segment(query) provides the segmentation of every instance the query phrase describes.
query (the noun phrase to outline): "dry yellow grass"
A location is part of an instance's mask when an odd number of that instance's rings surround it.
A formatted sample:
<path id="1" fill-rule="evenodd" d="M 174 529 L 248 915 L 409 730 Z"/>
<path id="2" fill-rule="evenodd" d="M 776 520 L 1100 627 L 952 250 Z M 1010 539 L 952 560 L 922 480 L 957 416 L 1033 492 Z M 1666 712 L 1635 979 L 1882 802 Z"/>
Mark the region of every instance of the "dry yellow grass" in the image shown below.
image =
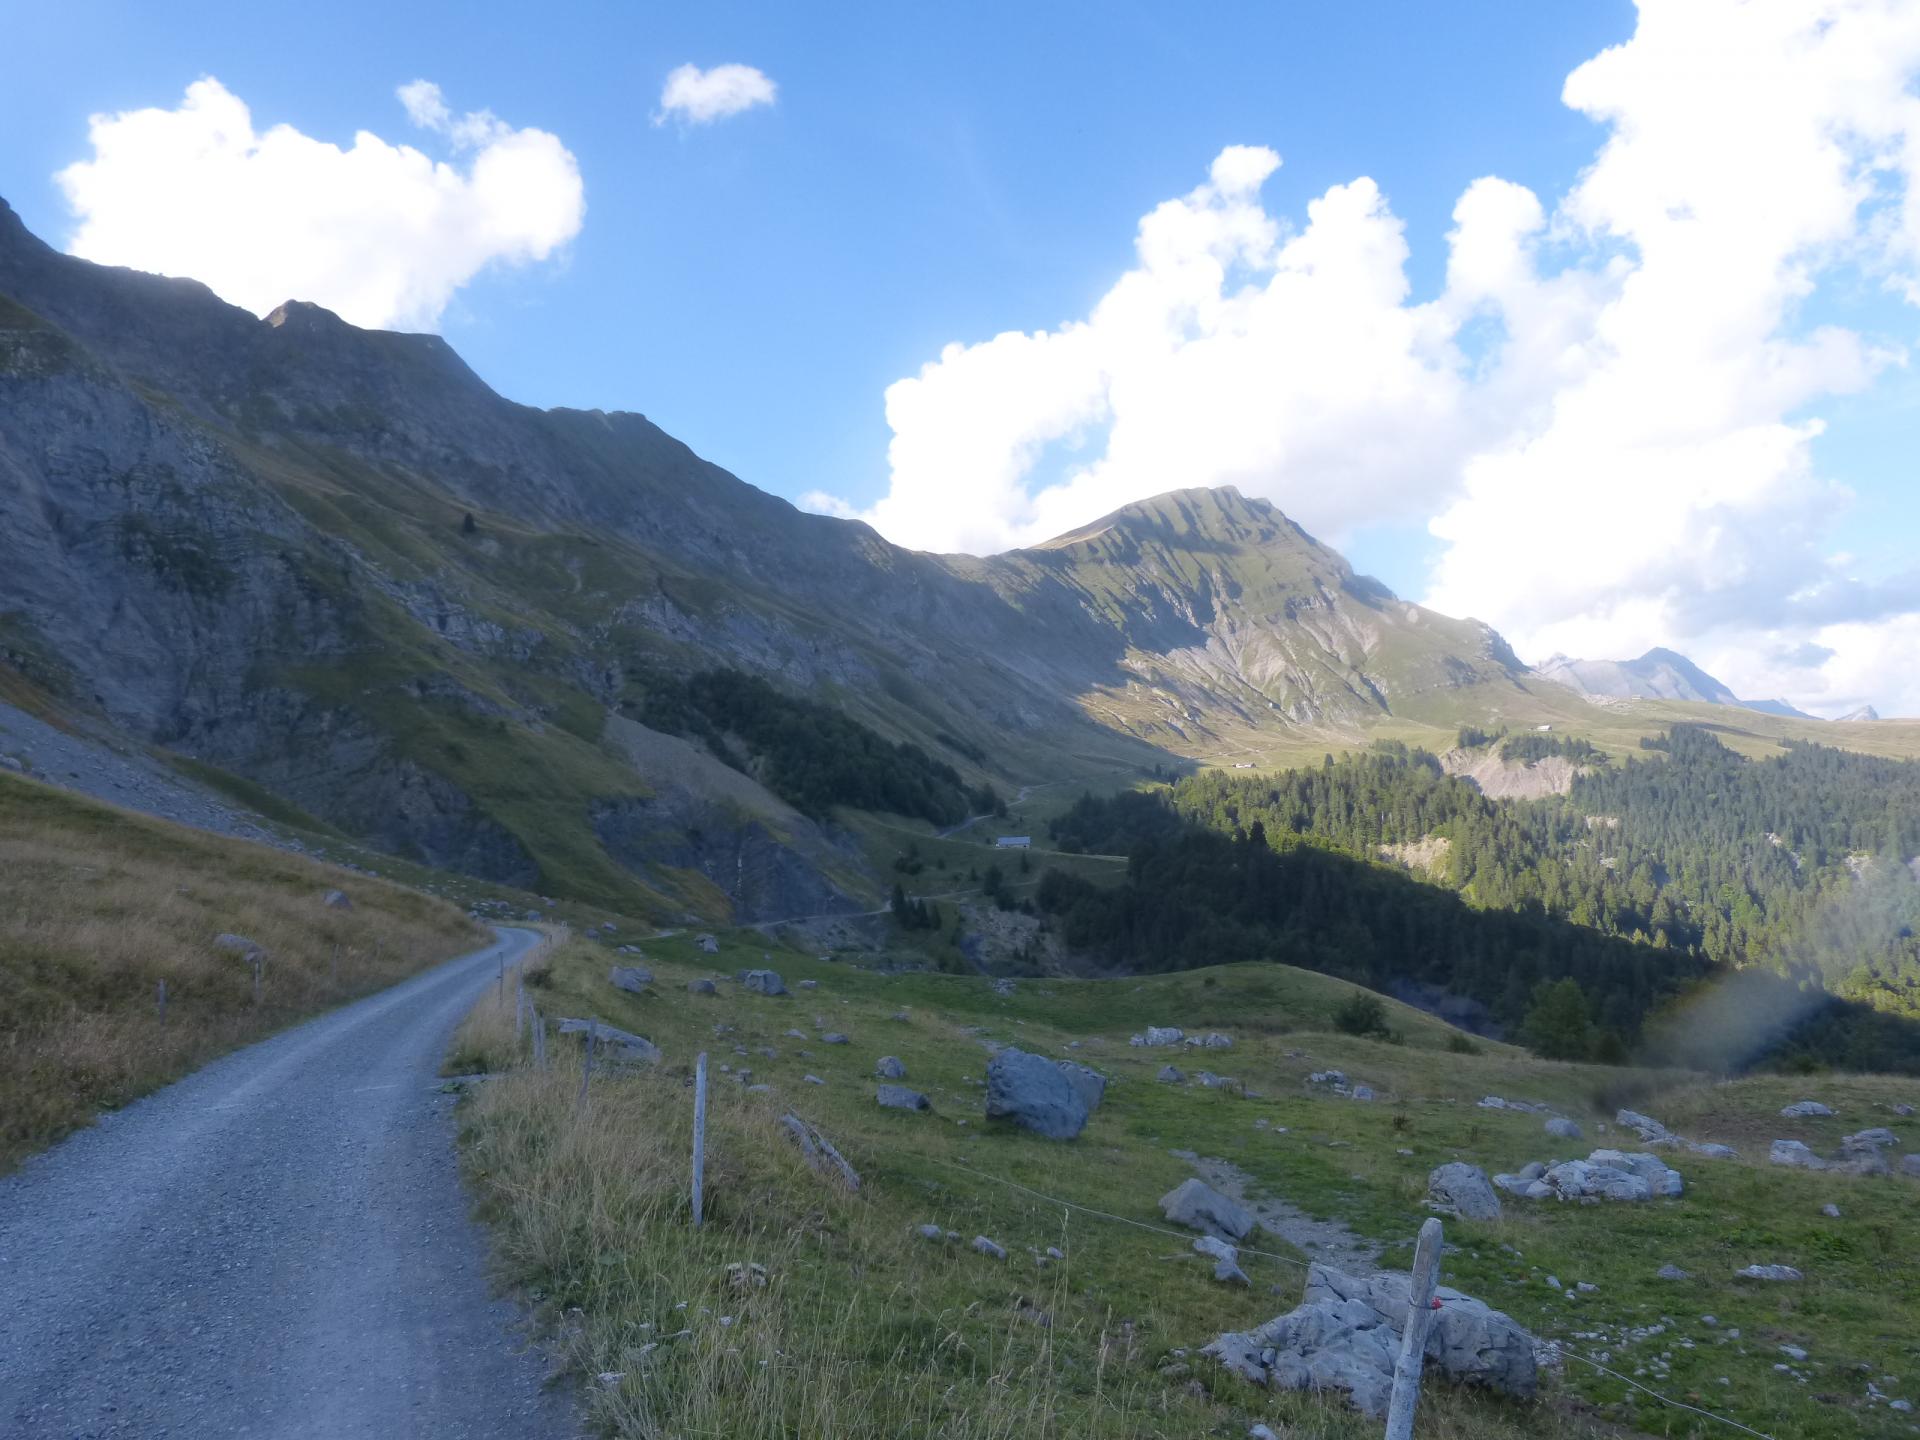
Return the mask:
<path id="1" fill-rule="evenodd" d="M 222 1053 L 484 942 L 487 934 L 451 905 L 400 887 L 249 842 L 225 839 L 99 804 L 30 780 L 0 773 L 0 1170 L 90 1120 L 92 1116 L 177 1078 Z M 210 943 L 222 931 L 245 936 L 267 952 L 258 1004 L 247 960 Z M 325 907 L 321 897 L 334 887 L 350 894 L 351 910 Z M 160 982 L 168 991 L 165 1018 L 157 1011 Z"/>

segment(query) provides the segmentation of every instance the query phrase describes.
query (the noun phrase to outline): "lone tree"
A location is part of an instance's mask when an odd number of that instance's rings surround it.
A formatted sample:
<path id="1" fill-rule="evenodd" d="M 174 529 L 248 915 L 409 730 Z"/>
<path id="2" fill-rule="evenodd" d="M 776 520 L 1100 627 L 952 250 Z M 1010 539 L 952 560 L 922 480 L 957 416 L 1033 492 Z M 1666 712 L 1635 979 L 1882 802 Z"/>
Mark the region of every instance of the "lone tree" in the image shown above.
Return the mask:
<path id="1" fill-rule="evenodd" d="M 1535 989 L 1532 1004 L 1521 1027 L 1521 1037 L 1529 1047 L 1545 1058 L 1570 1060 L 1587 1059 L 1593 1048 L 1592 1026 L 1586 996 L 1578 982 L 1569 977 L 1551 983 L 1543 983 Z"/>

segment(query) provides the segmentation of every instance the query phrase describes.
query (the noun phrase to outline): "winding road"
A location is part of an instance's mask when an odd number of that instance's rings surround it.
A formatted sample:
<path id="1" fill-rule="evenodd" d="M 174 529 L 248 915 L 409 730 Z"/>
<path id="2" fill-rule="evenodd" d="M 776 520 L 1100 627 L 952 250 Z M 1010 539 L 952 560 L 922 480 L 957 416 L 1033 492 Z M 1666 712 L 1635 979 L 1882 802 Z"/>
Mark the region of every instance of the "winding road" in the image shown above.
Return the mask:
<path id="1" fill-rule="evenodd" d="M 457 1174 L 451 1106 L 436 1073 L 454 1026 L 485 986 L 540 938 L 532 931 L 499 928 L 496 943 L 228 1056 L 112 1115 L 0 1180 L 0 1434 L 10 1438 L 170 1437 L 350 1440 L 354 1437 L 443 1437 L 447 1440 L 575 1436 L 579 1428 L 564 1396 L 541 1389 L 546 1366 L 515 1332 L 517 1308 L 490 1293 L 485 1243 Z"/>

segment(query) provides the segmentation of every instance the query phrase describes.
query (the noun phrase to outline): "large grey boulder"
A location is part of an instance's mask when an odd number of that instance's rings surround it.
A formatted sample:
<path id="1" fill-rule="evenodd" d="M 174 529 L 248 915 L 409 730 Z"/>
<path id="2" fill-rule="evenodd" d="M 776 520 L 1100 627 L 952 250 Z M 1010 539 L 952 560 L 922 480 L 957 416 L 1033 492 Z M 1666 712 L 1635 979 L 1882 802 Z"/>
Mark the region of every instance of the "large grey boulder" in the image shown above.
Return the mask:
<path id="1" fill-rule="evenodd" d="M 1098 1072 L 1082 1064 L 1063 1060 L 1056 1062 L 1061 1071 L 1090 1112 L 1102 1103 L 1107 1080 Z"/>
<path id="2" fill-rule="evenodd" d="M 1787 1139 L 1776 1139 L 1771 1145 L 1769 1155 L 1770 1163 L 1777 1165 L 1818 1170 L 1826 1168 L 1826 1162 L 1809 1149 L 1803 1142 Z"/>
<path id="3" fill-rule="evenodd" d="M 1833 1110 L 1821 1102 L 1810 1100 L 1804 1100 L 1781 1108 L 1780 1115 L 1786 1118 L 1809 1118 L 1830 1117 L 1834 1115 Z"/>
<path id="4" fill-rule="evenodd" d="M 1653 1191 L 1647 1180 L 1629 1170 L 1577 1160 L 1562 1163 L 1547 1169 L 1541 1181 L 1563 1200 L 1592 1198 L 1604 1200 L 1632 1202 L 1651 1199 Z"/>
<path id="5" fill-rule="evenodd" d="M 1160 1207 L 1168 1221 L 1232 1240 L 1243 1239 L 1255 1226 L 1255 1217 L 1245 1207 L 1196 1178 L 1190 1178 L 1161 1198 Z"/>
<path id="6" fill-rule="evenodd" d="M 1645 1152 L 1622 1152 L 1610 1149 L 1600 1149 L 1591 1153 L 1587 1160 L 1590 1165 L 1626 1171 L 1645 1181 L 1652 1197 L 1677 1197 L 1685 1191 L 1682 1176 L 1656 1156 Z"/>
<path id="7" fill-rule="evenodd" d="M 1584 1138 L 1583 1132 L 1580 1126 L 1572 1120 L 1564 1117 L 1553 1117 L 1546 1122 L 1544 1128 L 1547 1134 L 1558 1138 L 1578 1141 Z"/>
<path id="8" fill-rule="evenodd" d="M 1100 1096 L 1082 1075 L 1069 1074 L 1069 1066 L 1008 1046 L 995 1054 L 987 1066 L 986 1116 L 1005 1119 L 1051 1139 L 1072 1139 L 1080 1133 Z M 1083 1071 L 1085 1067 L 1072 1066 L 1073 1071 Z"/>
<path id="9" fill-rule="evenodd" d="M 930 1100 L 922 1093 L 904 1086 L 885 1084 L 877 1086 L 876 1101 L 881 1107 L 914 1111 L 925 1111 L 931 1108 Z"/>
<path id="10" fill-rule="evenodd" d="M 1223 1334 L 1202 1350 L 1235 1374 L 1272 1388 L 1345 1391 L 1360 1410 L 1375 1417 L 1385 1414 L 1408 1307 L 1410 1277 L 1392 1272 L 1361 1278 L 1318 1264 L 1312 1266 L 1301 1306 L 1251 1331 Z M 1482 1385 L 1508 1395 L 1530 1398 L 1538 1388 L 1534 1338 L 1508 1316 L 1445 1286 L 1438 1288 L 1424 1358 L 1451 1380 Z"/>
<path id="11" fill-rule="evenodd" d="M 699 949 L 704 953 L 718 953 L 720 946 L 716 937 L 708 933 L 704 933 L 697 936 L 696 943 Z"/>
<path id="12" fill-rule="evenodd" d="M 768 996 L 777 996 L 787 994 L 787 990 L 781 977 L 775 972 L 769 969 L 756 969 L 747 971 L 742 981 L 744 988 L 751 992 Z"/>
<path id="13" fill-rule="evenodd" d="M 610 968 L 608 977 L 611 984 L 624 991 L 636 994 L 642 993 L 653 981 L 654 977 L 650 971 L 641 966 L 621 966 L 617 965 Z"/>
<path id="14" fill-rule="evenodd" d="M 1460 1162 L 1453 1162 L 1436 1168 L 1429 1175 L 1429 1199 L 1435 1207 L 1472 1220 L 1493 1220 L 1501 1217 L 1502 1207 L 1492 1184 L 1481 1168 Z"/>
<path id="15" fill-rule="evenodd" d="M 1897 1147 L 1898 1139 L 1888 1128 L 1875 1127 L 1844 1137 L 1842 1144 L 1844 1150 L 1850 1153 L 1861 1153 Z"/>
<path id="16" fill-rule="evenodd" d="M 650 1041 L 602 1022 L 581 1018 L 561 1018 L 557 1025 L 560 1034 L 586 1034 L 593 1031 L 596 1059 L 611 1064 L 648 1064 L 658 1062 L 661 1052 Z"/>

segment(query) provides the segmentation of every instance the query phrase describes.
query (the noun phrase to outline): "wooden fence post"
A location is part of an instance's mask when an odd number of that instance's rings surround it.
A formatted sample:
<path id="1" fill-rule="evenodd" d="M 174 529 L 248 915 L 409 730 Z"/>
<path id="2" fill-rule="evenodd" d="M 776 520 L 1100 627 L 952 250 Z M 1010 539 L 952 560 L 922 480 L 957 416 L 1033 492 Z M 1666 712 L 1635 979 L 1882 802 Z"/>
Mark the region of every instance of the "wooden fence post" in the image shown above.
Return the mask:
<path id="1" fill-rule="evenodd" d="M 1385 1440 L 1411 1440 L 1423 1369 L 1425 1345 L 1432 1314 L 1434 1292 L 1437 1286 L 1442 1248 L 1442 1224 L 1436 1217 L 1425 1220 L 1419 1232 L 1410 1280 L 1409 1305 L 1401 1350 L 1394 1375 Z"/>
<path id="2" fill-rule="evenodd" d="M 543 1072 L 547 1069 L 546 1041 L 546 1028 L 544 1019 L 535 1008 L 533 1015 L 533 1040 L 534 1062 L 536 1070 Z"/>
<path id="3" fill-rule="evenodd" d="M 264 957 L 258 952 L 254 952 L 248 956 L 252 972 L 252 981 L 253 1003 L 257 1006 L 261 1003 L 262 995 L 262 974 L 264 966 Z"/>
<path id="4" fill-rule="evenodd" d="M 595 1044 L 597 1037 L 597 1020 L 590 1019 L 586 1042 L 583 1051 L 583 1064 L 581 1081 L 577 1102 L 577 1112 L 583 1114 L 587 1103 L 589 1082 L 592 1070 Z"/>
<path id="5" fill-rule="evenodd" d="M 525 1038 L 526 1030 L 527 1009 L 523 974 L 517 976 L 516 985 L 515 1040 L 516 1046 Z"/>
<path id="6" fill-rule="evenodd" d="M 340 945 L 336 942 L 332 946 L 330 965 L 330 984 L 337 989 L 339 982 L 339 963 Z"/>
<path id="7" fill-rule="evenodd" d="M 703 1217 L 703 1178 L 707 1091 L 707 1054 L 702 1052 L 697 1056 L 695 1081 L 693 1132 L 691 1198 L 693 1226 L 697 1229 L 701 1228 Z"/>
<path id="8" fill-rule="evenodd" d="M 166 1017 L 167 995 L 167 987 L 164 978 L 158 981 L 157 988 L 157 1013 L 159 1021 L 164 1023 Z"/>
<path id="9" fill-rule="evenodd" d="M 498 958 L 499 969 L 498 974 L 498 980 L 497 1003 L 504 1008 L 505 955 L 503 945 Z"/>

